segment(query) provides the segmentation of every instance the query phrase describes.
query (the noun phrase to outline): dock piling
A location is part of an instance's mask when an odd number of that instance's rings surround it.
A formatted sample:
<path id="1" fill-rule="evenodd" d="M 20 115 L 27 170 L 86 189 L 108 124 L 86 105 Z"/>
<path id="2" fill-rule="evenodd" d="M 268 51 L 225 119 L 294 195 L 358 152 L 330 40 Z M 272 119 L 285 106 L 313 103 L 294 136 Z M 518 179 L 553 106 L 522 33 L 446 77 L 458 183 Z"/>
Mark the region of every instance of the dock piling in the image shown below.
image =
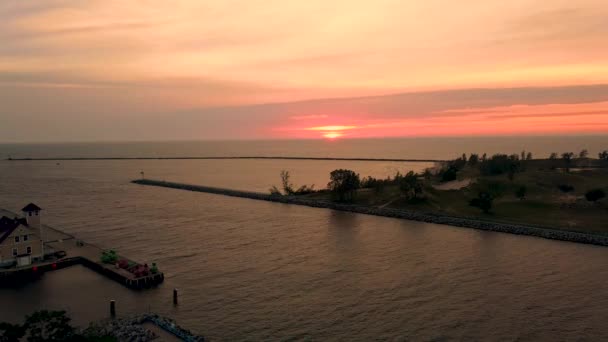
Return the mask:
<path id="1" fill-rule="evenodd" d="M 173 290 L 173 304 L 176 305 L 178 304 L 178 291 L 175 287 Z"/>
<path id="2" fill-rule="evenodd" d="M 111 300 L 110 303 L 110 313 L 111 317 L 115 317 L 116 315 L 115 300 Z"/>

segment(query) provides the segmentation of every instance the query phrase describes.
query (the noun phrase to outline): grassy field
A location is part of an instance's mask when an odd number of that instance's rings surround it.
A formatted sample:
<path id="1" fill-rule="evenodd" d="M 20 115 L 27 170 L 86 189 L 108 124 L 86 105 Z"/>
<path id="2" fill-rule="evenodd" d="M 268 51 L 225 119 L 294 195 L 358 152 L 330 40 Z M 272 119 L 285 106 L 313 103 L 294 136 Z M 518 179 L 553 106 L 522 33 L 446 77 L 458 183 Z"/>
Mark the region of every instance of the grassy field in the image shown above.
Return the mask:
<path id="1" fill-rule="evenodd" d="M 493 221 L 534 225 L 583 232 L 608 234 L 608 199 L 604 198 L 595 203 L 588 201 L 584 194 L 591 189 L 602 189 L 608 194 L 608 167 L 600 164 L 597 160 L 589 159 L 576 161 L 567 172 L 560 161 L 532 160 L 522 162 L 522 169 L 511 179 L 505 174 L 490 176 L 481 175 L 478 167 L 467 166 L 458 172 L 457 180 L 471 180 L 470 184 L 460 189 L 446 190 L 439 190 L 434 187 L 441 183 L 438 176 L 432 176 L 424 181 L 424 190 L 420 198 L 409 199 L 404 196 L 397 185 L 390 185 L 380 189 L 359 189 L 353 203 L 357 204 L 439 213 L 453 216 L 468 217 Z M 494 200 L 490 213 L 483 213 L 479 208 L 471 206 L 469 202 L 478 195 L 480 191 L 490 192 L 494 194 Z M 330 194 L 326 192 L 305 195 L 307 198 L 330 199 Z M 527 189 L 524 199 L 517 198 L 516 190 L 523 186 Z M 561 191 L 559 185 L 570 185 L 574 190 L 567 192 Z"/>

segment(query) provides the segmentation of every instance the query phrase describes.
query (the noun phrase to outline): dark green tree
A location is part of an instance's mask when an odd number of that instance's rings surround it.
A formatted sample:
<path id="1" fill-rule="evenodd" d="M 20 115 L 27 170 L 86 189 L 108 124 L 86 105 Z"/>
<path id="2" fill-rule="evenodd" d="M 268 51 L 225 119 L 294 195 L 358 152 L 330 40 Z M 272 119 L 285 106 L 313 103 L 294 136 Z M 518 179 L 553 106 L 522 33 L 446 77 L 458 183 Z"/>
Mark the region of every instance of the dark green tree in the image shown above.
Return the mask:
<path id="1" fill-rule="evenodd" d="M 480 164 L 480 170 L 483 175 L 500 175 L 508 172 L 510 179 L 513 179 L 516 172 L 520 171 L 521 163 L 519 159 L 519 156 L 515 154 L 510 156 L 503 154 L 497 154 L 488 159 L 487 159 Z"/>
<path id="2" fill-rule="evenodd" d="M 527 193 L 527 189 L 526 186 L 519 186 L 515 192 L 516 197 L 520 199 L 521 200 L 525 199 Z"/>
<path id="3" fill-rule="evenodd" d="M 564 161 L 566 172 L 569 172 L 572 162 L 573 158 L 575 154 L 572 152 L 565 152 L 567 153 L 562 153 L 562 160 Z"/>
<path id="4" fill-rule="evenodd" d="M 409 199 L 413 198 L 416 199 L 423 191 L 423 185 L 419 178 L 417 174 L 410 170 L 400 181 L 399 186 L 402 193 Z"/>
<path id="5" fill-rule="evenodd" d="M 480 209 L 485 213 L 489 213 L 492 207 L 494 198 L 491 194 L 487 192 L 482 191 L 478 193 L 478 197 L 473 199 L 469 202 L 470 206 L 476 207 Z"/>
<path id="6" fill-rule="evenodd" d="M 73 339 L 75 334 L 74 328 L 70 324 L 71 319 L 67 316 L 65 311 L 56 311 L 40 310 L 26 317 L 24 326 L 26 331 L 26 337 L 28 342 L 39 342 L 62 341 L 69 341 Z"/>
<path id="7" fill-rule="evenodd" d="M 336 199 L 340 201 L 351 201 L 354 199 L 356 192 L 360 187 L 360 178 L 358 174 L 351 170 L 343 169 L 338 169 L 330 172 L 330 181 L 327 186 Z"/>
<path id="8" fill-rule="evenodd" d="M 458 169 L 454 166 L 450 166 L 440 171 L 441 181 L 442 182 L 447 182 L 452 181 L 457 179 L 457 175 Z"/>
<path id="9" fill-rule="evenodd" d="M 16 325 L 8 323 L 0 322 L 0 342 L 16 342 L 20 341 L 25 334 L 25 327 L 21 325 Z"/>
<path id="10" fill-rule="evenodd" d="M 294 192 L 293 188 L 293 184 L 290 181 L 290 175 L 289 171 L 283 170 L 280 173 L 282 185 L 283 190 L 286 195 L 292 195 Z"/>
<path id="11" fill-rule="evenodd" d="M 477 154 L 471 154 L 468 161 L 469 165 L 477 165 L 479 161 L 479 155 Z"/>
<path id="12" fill-rule="evenodd" d="M 574 191 L 574 187 L 571 185 L 565 184 L 561 184 L 559 185 L 558 186 L 559 190 L 565 193 L 571 192 Z"/>
<path id="13" fill-rule="evenodd" d="M 589 191 L 585 194 L 585 198 L 589 201 L 594 203 L 603 198 L 606 197 L 606 193 L 601 189 L 594 189 Z"/>

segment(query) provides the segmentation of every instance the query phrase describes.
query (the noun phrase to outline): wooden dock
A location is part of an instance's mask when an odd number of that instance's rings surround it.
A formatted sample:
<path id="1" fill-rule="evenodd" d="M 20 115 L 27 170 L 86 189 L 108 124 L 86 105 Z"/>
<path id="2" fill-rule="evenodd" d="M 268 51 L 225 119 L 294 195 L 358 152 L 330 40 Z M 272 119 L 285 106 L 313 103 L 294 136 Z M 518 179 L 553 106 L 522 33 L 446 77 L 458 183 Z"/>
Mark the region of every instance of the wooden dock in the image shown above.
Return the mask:
<path id="1" fill-rule="evenodd" d="M 129 288 L 139 290 L 156 286 L 164 281 L 164 275 L 161 271 L 138 276 L 127 269 L 118 267 L 118 265 L 102 263 L 101 256 L 104 249 L 77 239 L 73 236 L 47 225 L 43 225 L 44 237 L 45 259 L 41 262 L 37 262 L 27 266 L 7 268 L 0 268 L 0 286 L 39 278 L 44 273 L 77 265 L 81 265 L 117 282 Z M 118 260 L 123 260 L 134 268 L 143 265 L 124 256 L 118 255 Z M 17 216 L 11 212 L 0 208 L 0 215 Z"/>

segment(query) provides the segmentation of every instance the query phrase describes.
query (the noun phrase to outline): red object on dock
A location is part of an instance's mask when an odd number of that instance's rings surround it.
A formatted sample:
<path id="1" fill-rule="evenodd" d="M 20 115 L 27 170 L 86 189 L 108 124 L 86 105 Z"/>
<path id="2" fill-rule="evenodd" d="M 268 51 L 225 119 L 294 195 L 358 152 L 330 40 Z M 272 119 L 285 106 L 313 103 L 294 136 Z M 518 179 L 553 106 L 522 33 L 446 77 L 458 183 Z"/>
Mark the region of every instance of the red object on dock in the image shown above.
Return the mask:
<path id="1" fill-rule="evenodd" d="M 32 270 L 34 271 L 32 272 L 37 272 L 38 268 L 37 266 L 33 266 Z"/>
<path id="2" fill-rule="evenodd" d="M 57 268 L 57 264 L 55 263 L 53 263 L 52 266 L 53 269 L 56 269 Z"/>

